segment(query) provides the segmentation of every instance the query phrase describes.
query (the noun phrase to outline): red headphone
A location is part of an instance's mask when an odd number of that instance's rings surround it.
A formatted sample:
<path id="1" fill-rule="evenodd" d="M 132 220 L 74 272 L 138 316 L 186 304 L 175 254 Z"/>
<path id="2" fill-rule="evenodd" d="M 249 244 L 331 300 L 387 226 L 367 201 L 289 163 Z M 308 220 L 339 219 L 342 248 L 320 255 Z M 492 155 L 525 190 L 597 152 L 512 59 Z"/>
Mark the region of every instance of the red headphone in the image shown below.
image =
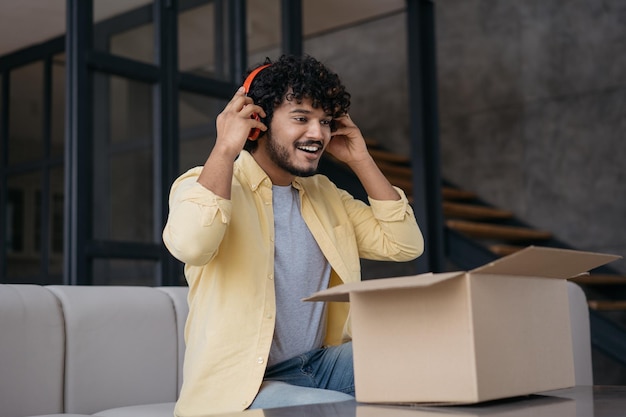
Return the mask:
<path id="1" fill-rule="evenodd" d="M 259 72 L 264 69 L 270 66 L 272 64 L 267 64 L 260 66 L 253 70 L 248 76 L 244 82 L 243 86 L 246 94 L 248 94 L 251 85 L 254 79 Z M 248 138 L 250 140 L 256 140 L 259 136 L 261 131 L 257 127 L 250 130 Z M 250 117 L 258 121 L 261 119 L 257 113 L 252 113 Z"/>

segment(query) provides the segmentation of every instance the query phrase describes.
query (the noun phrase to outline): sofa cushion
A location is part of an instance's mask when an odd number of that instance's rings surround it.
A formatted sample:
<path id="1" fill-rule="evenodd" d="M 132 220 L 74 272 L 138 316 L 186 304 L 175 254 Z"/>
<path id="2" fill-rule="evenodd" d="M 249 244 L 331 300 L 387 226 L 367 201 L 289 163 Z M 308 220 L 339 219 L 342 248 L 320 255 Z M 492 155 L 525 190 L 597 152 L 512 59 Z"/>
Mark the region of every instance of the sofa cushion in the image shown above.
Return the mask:
<path id="1" fill-rule="evenodd" d="M 93 415 L 87 414 L 74 414 L 64 413 L 61 413 L 57 414 L 48 414 L 33 416 L 28 416 L 31 417 L 90 417 Z"/>
<path id="2" fill-rule="evenodd" d="M 115 407 L 175 401 L 177 396 L 177 337 L 176 318 L 171 299 L 165 294 L 150 287 L 110 286 L 48 286 L 61 302 L 66 322 L 65 412 L 89 414 Z"/>
<path id="3" fill-rule="evenodd" d="M 48 413 L 59 413 L 63 411 L 64 324 L 61 309 L 55 296 L 43 287 L 35 285 L 0 285 L 0 399 L 1 409 L 0 414 L 4 417 L 12 417 Z"/>
<path id="4" fill-rule="evenodd" d="M 93 415 L 104 417 L 173 417 L 174 415 L 175 402 L 171 402 L 169 403 L 161 403 L 141 405 L 117 408 L 111 409 L 96 413 Z"/>

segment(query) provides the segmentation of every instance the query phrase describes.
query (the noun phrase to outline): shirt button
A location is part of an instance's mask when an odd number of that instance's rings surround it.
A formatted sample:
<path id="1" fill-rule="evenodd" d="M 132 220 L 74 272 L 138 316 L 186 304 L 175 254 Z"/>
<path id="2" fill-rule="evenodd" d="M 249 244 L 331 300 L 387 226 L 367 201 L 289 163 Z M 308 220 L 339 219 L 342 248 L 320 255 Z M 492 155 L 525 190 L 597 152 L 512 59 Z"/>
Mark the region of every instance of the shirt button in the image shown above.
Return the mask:
<path id="1" fill-rule="evenodd" d="M 262 357 L 258 357 L 257 359 L 257 363 L 259 364 L 263 364 L 264 362 L 264 358 Z"/>
<path id="2" fill-rule="evenodd" d="M 268 277 L 268 279 L 273 280 L 273 276 L 274 278 L 273 274 L 269 274 Z"/>
<path id="3" fill-rule="evenodd" d="M 267 319 L 271 319 L 273 317 L 272 313 L 267 313 L 266 316 Z"/>

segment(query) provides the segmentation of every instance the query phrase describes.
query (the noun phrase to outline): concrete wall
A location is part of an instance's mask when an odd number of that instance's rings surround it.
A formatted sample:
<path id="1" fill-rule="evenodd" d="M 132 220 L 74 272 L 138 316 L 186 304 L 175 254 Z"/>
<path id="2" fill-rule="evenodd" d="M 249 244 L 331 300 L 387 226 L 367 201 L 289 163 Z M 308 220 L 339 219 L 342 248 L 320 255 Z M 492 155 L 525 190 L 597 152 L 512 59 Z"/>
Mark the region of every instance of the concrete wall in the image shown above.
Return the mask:
<path id="1" fill-rule="evenodd" d="M 441 0 L 436 2 L 436 15 L 442 168 L 445 178 L 478 194 L 493 205 L 513 210 L 518 217 L 536 227 L 551 231 L 559 239 L 578 249 L 613 253 L 626 256 L 626 75 L 626 2 L 589 0 L 535 0 L 520 2 L 505 0 Z M 405 153 L 409 150 L 406 43 L 406 14 L 400 13 L 307 40 L 305 51 L 326 62 L 342 76 L 353 95 L 352 115 L 366 136 L 374 138 L 393 151 Z M 611 264 L 626 273 L 626 260 Z"/>
<path id="2" fill-rule="evenodd" d="M 570 0 L 536 0 L 520 2 L 501 0 L 443 0 L 437 2 L 438 67 L 443 174 L 446 178 L 477 193 L 495 205 L 511 209 L 522 219 L 537 227 L 552 231 L 557 237 L 576 248 L 626 255 L 626 96 L 626 1 Z M 626 272 L 626 261 L 611 264 Z"/>

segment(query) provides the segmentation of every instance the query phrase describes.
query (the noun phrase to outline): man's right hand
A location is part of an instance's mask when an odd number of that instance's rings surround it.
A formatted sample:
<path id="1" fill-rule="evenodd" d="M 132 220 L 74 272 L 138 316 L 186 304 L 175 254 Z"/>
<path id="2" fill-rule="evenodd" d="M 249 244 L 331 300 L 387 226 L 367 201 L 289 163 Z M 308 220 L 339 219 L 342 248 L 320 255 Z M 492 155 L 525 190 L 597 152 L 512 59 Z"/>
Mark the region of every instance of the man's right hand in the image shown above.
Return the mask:
<path id="1" fill-rule="evenodd" d="M 217 116 L 216 123 L 217 135 L 215 148 L 221 152 L 236 157 L 243 148 L 252 128 L 257 128 L 265 132 L 268 128 L 260 121 L 251 117 L 254 112 L 261 117 L 267 116 L 263 108 L 255 104 L 251 98 L 246 96 L 243 86 L 236 93 L 221 113 Z"/>
<path id="2" fill-rule="evenodd" d="M 248 137 L 251 129 L 256 128 L 266 131 L 267 127 L 261 122 L 250 117 L 254 112 L 263 117 L 267 115 L 260 106 L 254 104 L 252 99 L 246 96 L 243 86 L 241 87 L 222 111 L 217 117 L 216 122 L 217 135 L 216 142 L 197 180 L 200 184 L 222 198 L 230 199 L 233 170 L 233 163 L 243 148 Z"/>

